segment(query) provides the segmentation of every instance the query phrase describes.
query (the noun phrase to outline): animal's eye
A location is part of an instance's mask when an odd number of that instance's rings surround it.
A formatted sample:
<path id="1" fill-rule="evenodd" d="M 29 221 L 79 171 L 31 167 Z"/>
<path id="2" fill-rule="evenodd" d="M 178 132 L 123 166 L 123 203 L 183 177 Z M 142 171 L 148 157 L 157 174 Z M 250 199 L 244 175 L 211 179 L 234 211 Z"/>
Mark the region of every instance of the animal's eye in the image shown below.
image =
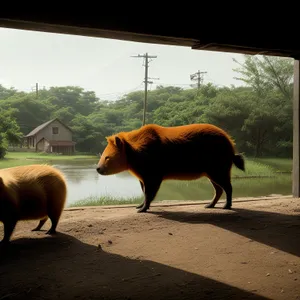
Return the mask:
<path id="1" fill-rule="evenodd" d="M 105 161 L 106 161 L 111 157 L 107 156 L 105 157 Z"/>

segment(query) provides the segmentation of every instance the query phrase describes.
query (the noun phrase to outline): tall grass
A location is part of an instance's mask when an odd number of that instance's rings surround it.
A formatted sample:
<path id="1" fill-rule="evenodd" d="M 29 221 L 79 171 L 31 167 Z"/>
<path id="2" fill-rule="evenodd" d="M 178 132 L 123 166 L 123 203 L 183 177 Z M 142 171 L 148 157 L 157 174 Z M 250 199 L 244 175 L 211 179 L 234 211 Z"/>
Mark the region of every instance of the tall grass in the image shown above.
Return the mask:
<path id="1" fill-rule="evenodd" d="M 275 176 L 275 171 L 272 165 L 264 163 L 251 159 L 247 159 L 245 162 L 245 172 L 233 166 L 232 171 L 232 177 L 263 177 Z"/>
<path id="2" fill-rule="evenodd" d="M 144 199 L 143 197 L 139 197 L 121 198 L 116 199 L 116 198 L 109 196 L 97 197 L 91 196 L 84 199 L 83 199 L 69 205 L 69 207 L 73 207 L 92 206 L 99 206 L 108 205 L 115 204 L 113 205 L 137 204 L 141 203 Z"/>
<path id="3" fill-rule="evenodd" d="M 285 172 L 287 173 L 292 171 L 292 163 L 293 163 L 292 159 L 288 158 L 255 158 L 251 161 L 272 167 L 275 172 Z"/>

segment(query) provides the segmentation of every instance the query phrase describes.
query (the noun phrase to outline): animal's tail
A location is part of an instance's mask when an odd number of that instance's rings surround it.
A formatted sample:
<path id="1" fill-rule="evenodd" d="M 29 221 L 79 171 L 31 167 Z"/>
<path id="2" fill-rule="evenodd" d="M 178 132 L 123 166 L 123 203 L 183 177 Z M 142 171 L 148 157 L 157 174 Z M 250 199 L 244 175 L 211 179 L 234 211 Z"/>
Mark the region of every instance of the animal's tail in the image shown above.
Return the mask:
<path id="1" fill-rule="evenodd" d="M 245 171 L 245 162 L 243 156 L 240 154 L 235 154 L 233 158 L 233 162 L 236 167 L 244 171 Z"/>

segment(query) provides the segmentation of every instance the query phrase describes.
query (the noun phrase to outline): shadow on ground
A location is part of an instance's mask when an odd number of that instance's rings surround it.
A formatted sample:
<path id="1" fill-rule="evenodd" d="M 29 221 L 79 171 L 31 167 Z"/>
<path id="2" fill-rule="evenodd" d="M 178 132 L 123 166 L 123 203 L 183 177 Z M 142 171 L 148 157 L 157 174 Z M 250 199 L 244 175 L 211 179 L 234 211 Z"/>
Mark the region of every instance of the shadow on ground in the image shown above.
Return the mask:
<path id="1" fill-rule="evenodd" d="M 231 210 L 229 214 L 215 213 L 213 211 L 219 208 L 210 209 L 211 213 L 192 212 L 176 211 L 178 212 L 166 211 L 149 211 L 149 213 L 157 215 L 163 218 L 184 223 L 209 224 L 225 229 L 253 240 L 278 249 L 300 257 L 300 214 L 296 215 L 292 215 L 269 212 L 252 210 L 237 208 Z"/>
<path id="2" fill-rule="evenodd" d="M 15 239 L 8 248 L 2 248 L 0 254 L 0 299 L 123 299 L 254 299 L 268 299 L 217 281 L 161 264 L 148 261 L 133 260 L 119 255 L 108 253 L 95 246 L 86 244 L 71 236 L 59 232 L 58 236 L 33 239 Z M 181 221 L 198 222 L 204 218 L 211 222 L 225 224 L 237 221 L 238 215 L 251 216 L 250 212 L 240 210 L 236 215 L 226 216 L 219 216 L 219 220 L 199 214 L 195 215 L 187 214 L 164 213 L 163 216 Z M 241 229 L 249 223 L 239 223 Z"/>

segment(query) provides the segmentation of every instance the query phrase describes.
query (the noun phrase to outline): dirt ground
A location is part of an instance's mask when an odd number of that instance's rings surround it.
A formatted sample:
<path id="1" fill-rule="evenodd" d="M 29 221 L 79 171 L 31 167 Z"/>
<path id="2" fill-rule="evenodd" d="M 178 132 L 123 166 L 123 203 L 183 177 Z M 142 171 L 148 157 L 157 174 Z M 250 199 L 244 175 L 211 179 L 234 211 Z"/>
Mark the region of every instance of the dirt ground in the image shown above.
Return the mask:
<path id="1" fill-rule="evenodd" d="M 134 206 L 106 207 L 93 207 L 66 209 L 58 226 L 59 233 L 52 237 L 44 234 L 49 227 L 49 220 L 45 225 L 44 231 L 38 232 L 29 231 L 38 223 L 35 221 L 19 222 L 12 237 L 12 245 L 0 251 L 0 299 L 196 299 L 300 299 L 300 200 L 289 197 L 268 197 L 260 199 L 234 199 L 232 211 L 221 210 L 222 200 L 215 209 L 204 209 L 204 202 L 192 203 L 154 203 L 148 213 L 138 214 Z M 2 223 L 0 229 L 0 239 L 3 235 Z"/>

